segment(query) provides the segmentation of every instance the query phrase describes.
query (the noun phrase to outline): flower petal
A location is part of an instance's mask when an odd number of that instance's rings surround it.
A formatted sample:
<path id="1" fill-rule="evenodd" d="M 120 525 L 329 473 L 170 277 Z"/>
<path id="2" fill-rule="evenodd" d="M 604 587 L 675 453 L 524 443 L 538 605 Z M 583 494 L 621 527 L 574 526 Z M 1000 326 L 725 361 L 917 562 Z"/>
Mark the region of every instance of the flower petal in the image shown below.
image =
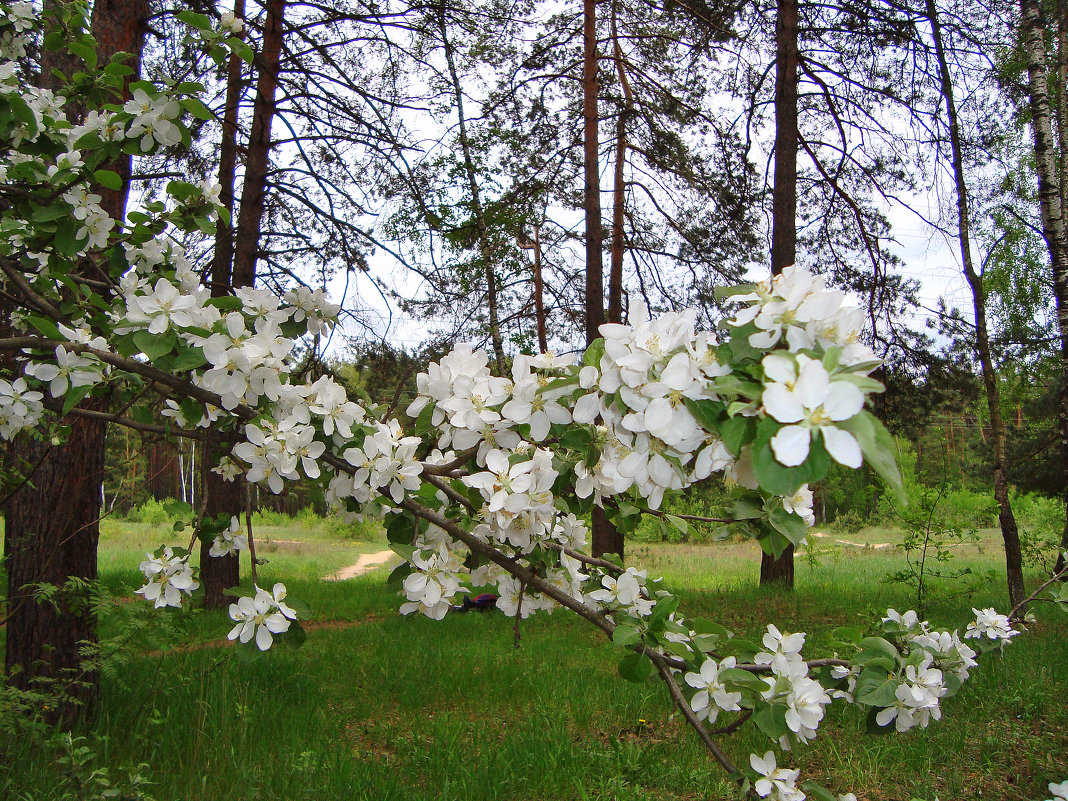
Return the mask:
<path id="1" fill-rule="evenodd" d="M 824 445 L 829 454 L 839 463 L 852 468 L 859 468 L 862 463 L 862 453 L 857 441 L 850 432 L 831 426 L 821 426 L 820 430 L 823 436 Z"/>
<path id="2" fill-rule="evenodd" d="M 798 466 L 808 457 L 810 441 L 810 434 L 809 430 L 800 426 L 786 426 L 773 436 L 769 444 L 777 461 L 786 466 Z"/>

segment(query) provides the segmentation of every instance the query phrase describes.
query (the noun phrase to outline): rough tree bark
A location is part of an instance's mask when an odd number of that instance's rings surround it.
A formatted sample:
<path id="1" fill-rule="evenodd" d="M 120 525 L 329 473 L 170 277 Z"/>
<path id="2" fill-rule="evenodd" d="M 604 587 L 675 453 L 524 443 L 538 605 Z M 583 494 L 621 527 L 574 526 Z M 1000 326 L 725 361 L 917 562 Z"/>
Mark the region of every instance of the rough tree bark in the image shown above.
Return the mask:
<path id="1" fill-rule="evenodd" d="M 607 322 L 622 323 L 622 279 L 625 244 L 624 232 L 625 172 L 627 153 L 627 120 L 633 108 L 633 97 L 623 61 L 623 56 L 617 29 L 617 3 L 613 1 L 611 13 L 611 34 L 613 49 L 613 58 L 623 95 L 623 102 L 617 112 L 613 194 L 613 220 L 610 253 L 610 271 L 609 276 Z"/>
<path id="2" fill-rule="evenodd" d="M 147 474 L 145 484 L 147 491 L 152 498 L 159 501 L 181 497 L 181 491 L 177 449 L 173 442 L 157 438 L 154 434 L 152 438 L 146 437 L 142 440 L 147 462 Z"/>
<path id="3" fill-rule="evenodd" d="M 8 581 L 5 670 L 11 684 L 22 689 L 48 685 L 62 693 L 62 699 L 49 717 L 68 728 L 82 715 L 91 715 L 99 697 L 98 674 L 83 665 L 83 650 L 97 641 L 95 613 L 85 587 L 96 579 L 106 424 L 82 418 L 69 418 L 70 433 L 66 442 L 55 447 L 49 440 L 23 436 L 13 446 L 25 469 L 25 482 L 9 497 L 5 514 L 5 552 L 7 556 Z M 92 17 L 92 32 L 97 40 L 100 64 L 107 63 L 116 52 L 131 53 L 128 63 L 136 71 L 126 82 L 136 79 L 148 18 L 148 0 L 97 0 Z M 128 156 L 106 165 L 123 177 L 123 189 L 116 191 L 94 186 L 103 209 L 116 219 L 124 217 L 130 166 Z M 40 85 L 57 91 L 61 87 L 53 67 L 68 75 L 80 66 L 66 53 L 42 52 Z M 32 589 L 43 583 L 67 588 L 46 601 L 35 600 Z M 78 270 L 97 279 L 100 267 L 87 258 Z M 107 400 L 98 398 L 84 401 L 85 408 L 104 410 Z M 46 3 L 46 11 L 62 9 L 62 0 Z M 68 107 L 68 117 L 78 118 L 80 109 Z"/>
<path id="4" fill-rule="evenodd" d="M 587 346 L 600 336 L 599 328 L 605 321 L 602 248 L 603 236 L 601 216 L 599 146 L 599 92 L 598 69 L 599 63 L 597 29 L 596 0 L 584 0 L 583 33 L 584 52 L 582 86 L 583 92 L 584 168 L 586 330 Z M 623 536 L 610 521 L 602 508 L 595 505 L 592 514 L 591 548 L 596 557 L 606 553 L 615 553 L 622 557 L 624 552 Z"/>
<path id="5" fill-rule="evenodd" d="M 937 9 L 933 0 L 926 0 L 926 14 L 931 27 L 932 40 L 939 69 L 940 88 L 947 114 L 958 218 L 958 241 L 964 274 L 972 294 L 976 334 L 975 350 L 980 362 L 990 418 L 992 444 L 994 493 L 999 509 L 999 519 L 1005 551 L 1007 586 L 1010 606 L 1015 608 L 1025 597 L 1021 546 L 1018 529 L 1011 505 L 1006 470 L 1006 427 L 1002 416 L 998 376 L 992 360 L 986 313 L 986 296 L 982 276 L 975 266 L 971 251 L 971 226 L 959 122 L 952 78 L 946 56 Z"/>
<path id="6" fill-rule="evenodd" d="M 775 157 L 772 199 L 771 263 L 772 275 L 778 275 L 796 259 L 797 156 L 798 150 L 798 0 L 778 0 L 776 21 L 776 74 L 775 111 L 776 131 L 774 149 Z M 791 544 L 778 559 L 765 552 L 761 554 L 760 585 L 775 584 L 790 588 L 794 586 L 794 549 Z"/>

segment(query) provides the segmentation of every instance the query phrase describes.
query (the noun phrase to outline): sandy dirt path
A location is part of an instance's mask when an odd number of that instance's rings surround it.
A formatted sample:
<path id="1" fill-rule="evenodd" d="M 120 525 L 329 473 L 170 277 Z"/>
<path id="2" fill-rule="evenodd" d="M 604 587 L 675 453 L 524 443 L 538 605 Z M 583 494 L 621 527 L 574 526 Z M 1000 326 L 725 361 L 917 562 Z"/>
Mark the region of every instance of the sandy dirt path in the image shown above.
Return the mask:
<path id="1" fill-rule="evenodd" d="M 334 573 L 323 577 L 326 581 L 339 581 L 349 579 L 364 574 L 389 561 L 394 555 L 393 550 L 385 550 L 376 553 L 362 554 L 354 564 L 345 567 Z"/>
<path id="2" fill-rule="evenodd" d="M 858 548 L 869 548 L 877 550 L 892 547 L 891 543 L 858 543 L 848 540 L 835 538 L 834 542 Z M 819 532 L 812 532 L 812 535 L 819 538 L 830 538 L 830 535 Z"/>

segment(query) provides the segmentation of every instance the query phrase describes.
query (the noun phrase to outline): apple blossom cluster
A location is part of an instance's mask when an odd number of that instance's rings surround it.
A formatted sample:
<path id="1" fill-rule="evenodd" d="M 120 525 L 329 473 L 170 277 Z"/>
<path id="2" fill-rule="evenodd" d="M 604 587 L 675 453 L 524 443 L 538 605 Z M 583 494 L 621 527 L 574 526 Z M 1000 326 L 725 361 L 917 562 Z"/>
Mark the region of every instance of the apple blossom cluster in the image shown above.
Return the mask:
<path id="1" fill-rule="evenodd" d="M 209 550 L 210 557 L 221 557 L 231 555 L 238 555 L 249 548 L 248 539 L 246 535 L 242 533 L 240 519 L 235 515 L 231 517 L 229 526 L 214 537 Z"/>
<path id="2" fill-rule="evenodd" d="M 130 376 L 174 379 L 163 417 L 183 430 L 207 426 L 235 443 L 214 470 L 280 492 L 292 481 L 308 479 L 327 485 L 327 498 L 350 514 L 385 514 L 388 539 L 407 562 L 396 573 L 404 600 L 399 611 L 441 619 L 465 594 L 496 587 L 500 611 L 517 619 L 565 605 L 595 621 L 625 652 L 619 672 L 640 682 L 659 668 L 702 727 L 727 714 L 746 715 L 784 750 L 813 740 L 833 697 L 877 709 L 878 724 L 902 731 L 940 719 L 940 700 L 953 694 L 975 665 L 976 651 L 1000 646 L 1017 633 L 994 610 L 980 610 L 964 635 L 933 630 L 913 613 L 887 612 L 880 636 L 855 638 L 853 658 L 835 661 L 823 675 L 801 657 L 806 635 L 768 626 L 759 645 L 747 643 L 712 623 L 684 619 L 676 596 L 645 571 L 584 556 L 589 531 L 584 520 L 595 504 L 623 527 L 643 513 L 657 514 L 665 497 L 719 471 L 739 488 L 734 522 L 772 552 L 802 540 L 813 520 L 810 484 L 826 475 L 831 459 L 855 468 L 866 460 L 894 486 L 899 485 L 889 433 L 864 409 L 868 396 L 883 389 L 869 374 L 879 362 L 859 338 L 863 316 L 814 274 L 793 266 L 771 280 L 727 295 L 742 307 L 717 336 L 696 330 L 695 310 L 651 316 L 642 303 L 632 303 L 628 324 L 609 323 L 581 357 L 516 356 L 509 377 L 492 375 L 488 354 L 463 343 L 417 377 L 418 393 L 403 423 L 354 402 L 330 375 L 303 380 L 295 370 L 298 338 L 329 335 L 339 309 L 319 290 L 294 288 L 281 300 L 263 289 L 241 288 L 228 297 L 212 297 L 173 231 L 210 230 L 223 213 L 216 185 L 171 182 L 167 202 L 153 201 L 121 222 L 107 217 L 93 188 L 119 178 L 98 168 L 124 149 L 150 154 L 189 137 L 181 116 L 202 110 L 184 90 L 137 82 L 127 103 L 92 109 L 74 126 L 63 118 L 64 96 L 21 86 L 16 60 L 26 54 L 24 33 L 36 24 L 29 3 L 0 4 L 0 96 L 10 148 L 0 153 L 0 181 L 15 181 L 51 200 L 45 215 L 15 205 L 0 212 L 0 257 L 17 265 L 30 290 L 5 282 L 5 291 L 26 301 L 13 322 L 31 343 L 18 356 L 21 373 L 0 379 L 0 436 L 8 438 L 44 419 L 44 393 L 69 408 L 106 381 L 114 391 Z M 230 606 L 231 638 L 267 651 L 277 638 L 301 629 L 282 583 L 268 591 L 257 586 Z M 147 583 L 136 592 L 158 607 L 181 605 L 198 587 L 186 553 L 164 546 L 140 564 Z M 104 264 L 116 290 L 82 305 L 69 298 L 70 264 L 110 245 Z M 801 801 L 797 771 L 780 767 L 771 751 L 749 758 L 760 797 Z M 249 548 L 238 518 L 198 527 L 217 558 Z M 238 48 L 241 20 L 227 15 L 204 41 Z M 202 32 L 206 17 L 182 12 Z"/>
<path id="3" fill-rule="evenodd" d="M 44 412 L 42 401 L 43 393 L 29 388 L 24 378 L 20 377 L 11 382 L 0 378 L 0 438 L 11 441 L 19 432 L 35 427 L 40 420 Z"/>
<path id="4" fill-rule="evenodd" d="M 194 579 L 187 553 L 176 554 L 169 546 L 164 546 L 155 553 L 146 554 L 147 559 L 140 563 L 139 568 L 146 578 L 148 583 L 136 591 L 157 608 L 168 607 L 181 607 L 183 595 L 189 596 L 200 586 Z"/>
<path id="5" fill-rule="evenodd" d="M 289 631 L 291 623 L 297 619 L 296 611 L 285 603 L 287 592 L 283 583 L 276 583 L 270 592 L 257 586 L 254 587 L 254 597 L 243 596 L 229 606 L 229 616 L 236 624 L 227 635 L 229 640 L 238 640 L 242 643 L 248 643 L 254 636 L 257 647 L 262 651 L 268 650 L 273 643 L 274 635 Z"/>
<path id="6" fill-rule="evenodd" d="M 966 629 L 965 638 L 974 639 L 984 639 L 1004 645 L 1021 632 L 1013 629 L 1007 616 L 997 613 L 995 609 L 989 608 L 979 610 L 972 608 L 977 617 Z"/>

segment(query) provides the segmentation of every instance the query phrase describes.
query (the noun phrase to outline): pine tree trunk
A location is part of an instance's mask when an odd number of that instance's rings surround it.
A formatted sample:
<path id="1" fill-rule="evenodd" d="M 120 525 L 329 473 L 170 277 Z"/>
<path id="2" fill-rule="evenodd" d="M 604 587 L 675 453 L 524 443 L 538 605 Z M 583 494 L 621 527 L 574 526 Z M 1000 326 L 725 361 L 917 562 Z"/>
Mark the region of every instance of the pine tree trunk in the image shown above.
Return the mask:
<path id="1" fill-rule="evenodd" d="M 583 38 L 584 48 L 583 71 L 584 187 L 585 241 L 586 339 L 588 345 L 600 337 L 599 328 L 605 321 L 603 289 L 603 263 L 602 244 L 603 236 L 601 220 L 599 146 L 599 109 L 598 54 L 596 0 L 584 0 L 584 15 Z"/>
<path id="2" fill-rule="evenodd" d="M 95 612 L 86 594 L 86 583 L 97 580 L 97 554 L 105 448 L 105 423 L 96 420 L 69 418 L 70 432 L 67 441 L 59 446 L 23 435 L 11 447 L 23 463 L 25 482 L 8 499 L 5 517 L 5 553 L 7 558 L 9 616 L 6 627 L 5 671 L 14 687 L 37 688 L 49 684 L 64 696 L 48 717 L 68 728 L 82 715 L 91 715 L 99 696 L 98 674 L 83 664 L 83 650 L 92 648 L 97 641 Z M 117 51 L 133 54 L 129 62 L 136 72 L 127 79 L 126 85 L 137 78 L 148 15 L 147 0 L 97 0 L 92 20 L 92 33 L 97 38 L 100 64 L 106 64 Z M 116 219 L 124 218 L 130 171 L 130 158 L 124 156 L 105 166 L 122 176 L 124 187 L 117 192 L 94 186 L 103 209 Z M 69 75 L 81 66 L 65 52 L 43 51 L 41 59 L 41 86 L 59 89 L 53 67 Z M 34 600 L 34 585 L 48 584 L 63 588 L 49 601 Z M 91 278 L 99 278 L 104 271 L 87 258 L 78 270 Z M 80 405 L 87 410 L 102 411 L 107 408 L 107 398 L 91 398 Z M 67 116 L 76 120 L 83 111 L 71 106 Z M 62 6 L 61 0 L 53 0 L 45 8 Z"/>
<path id="3" fill-rule="evenodd" d="M 627 119 L 632 109 L 632 95 L 624 64 L 617 29 L 617 2 L 612 3 L 611 30 L 613 49 L 613 58 L 624 99 L 617 112 L 613 193 L 613 219 L 610 254 L 611 255 L 609 276 L 607 322 L 622 323 L 622 281 L 624 253 L 625 169 L 627 154 Z"/>
<path id="4" fill-rule="evenodd" d="M 776 126 L 774 180 L 772 199 L 771 263 L 772 274 L 777 275 L 786 267 L 794 263 L 796 256 L 797 157 L 798 147 L 798 0 L 779 0 L 776 21 L 776 40 L 777 46 L 775 112 Z M 761 558 L 760 585 L 776 584 L 791 588 L 794 584 L 794 548 L 791 544 L 778 559 L 763 551 Z"/>
<path id="5" fill-rule="evenodd" d="M 22 689 L 59 690 L 64 698 L 48 717 L 69 729 L 80 715 L 91 715 L 99 695 L 98 674 L 83 667 L 81 649 L 97 642 L 95 613 L 79 583 L 97 580 L 97 549 L 99 537 L 100 491 L 104 466 L 104 426 L 98 421 L 72 417 L 69 440 L 59 446 L 23 435 L 13 447 L 28 469 L 25 483 L 9 498 L 5 518 L 5 549 L 8 573 L 6 644 L 5 670 L 12 685 Z M 48 601 L 33 600 L 35 586 L 46 583 L 65 589 L 72 578 L 75 582 Z M 102 409 L 103 402 L 87 402 L 85 407 Z"/>
<path id="6" fill-rule="evenodd" d="M 271 130 L 276 106 L 275 101 L 283 36 L 283 22 L 286 5 L 285 0 L 268 0 L 262 49 L 254 61 L 258 72 L 257 90 L 247 152 L 240 207 L 235 233 L 232 278 L 232 287 L 250 287 L 254 285 L 265 202 L 271 143 Z"/>
<path id="7" fill-rule="evenodd" d="M 178 450 L 173 442 L 156 438 L 151 439 L 145 438 L 143 447 L 146 453 L 147 471 L 145 486 L 150 496 L 157 501 L 181 497 L 181 478 L 179 473 Z"/>
<path id="8" fill-rule="evenodd" d="M 254 286 L 266 190 L 266 180 L 281 47 L 283 3 L 268 4 L 262 50 L 254 63 L 260 71 L 247 156 L 240 212 L 236 230 L 220 221 L 213 259 L 211 293 L 217 297 L 228 295 L 234 288 Z M 220 201 L 233 214 L 235 199 L 234 189 L 238 148 L 238 115 L 241 91 L 242 61 L 233 54 L 228 65 L 219 168 Z M 212 540 L 202 540 L 200 546 L 200 583 L 204 590 L 204 608 L 221 610 L 231 602 L 224 591 L 240 583 L 240 564 L 238 555 L 211 556 Z M 209 517 L 219 515 L 240 516 L 244 507 L 242 488 L 236 481 L 228 482 L 210 470 L 229 451 L 208 440 L 203 464 L 210 469 L 203 470 L 204 514 Z M 244 1 L 237 0 L 234 10 L 235 18 L 244 18 Z"/>
<path id="9" fill-rule="evenodd" d="M 599 146 L 599 92 L 598 69 L 599 62 L 597 34 L 596 0 L 584 0 L 584 18 L 583 35 L 584 49 L 583 72 L 584 172 L 585 183 L 584 188 L 586 280 L 586 332 L 587 346 L 600 337 L 599 328 L 605 321 L 603 285 L 603 234 L 601 220 Z M 623 537 L 600 507 L 594 507 L 591 524 L 591 546 L 593 554 L 617 553 L 622 559 L 624 552 Z"/>

